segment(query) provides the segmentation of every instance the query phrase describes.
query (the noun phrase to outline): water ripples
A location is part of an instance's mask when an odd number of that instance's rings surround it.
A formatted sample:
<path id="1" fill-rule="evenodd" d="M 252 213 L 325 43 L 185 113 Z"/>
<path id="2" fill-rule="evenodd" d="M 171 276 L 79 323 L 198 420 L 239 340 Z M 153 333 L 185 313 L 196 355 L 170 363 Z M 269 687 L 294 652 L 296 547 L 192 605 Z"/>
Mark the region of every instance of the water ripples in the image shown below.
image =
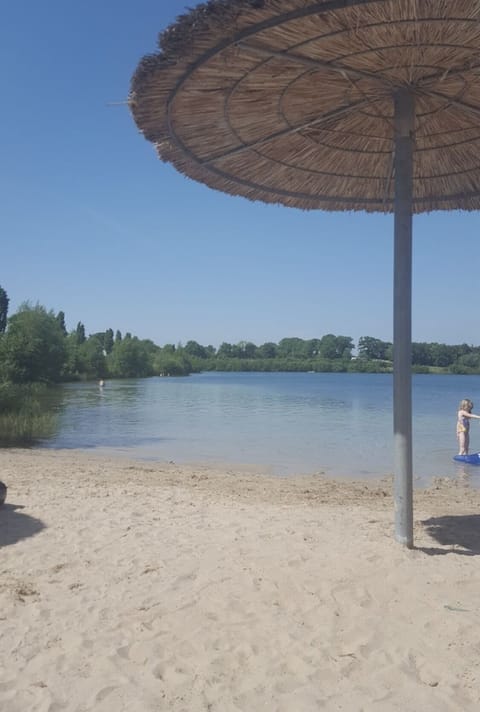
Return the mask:
<path id="1" fill-rule="evenodd" d="M 94 384 L 67 384 L 61 391 L 59 433 L 43 446 L 82 449 L 98 448 L 125 453 L 132 457 L 159 460 L 224 462 L 256 464 L 271 468 L 277 474 L 324 472 L 331 476 L 351 475 L 364 477 L 390 474 L 392 470 L 392 377 L 384 374 L 220 373 L 206 373 L 184 378 L 159 378 L 109 382 L 102 388 Z M 462 397 L 475 398 L 480 382 L 479 376 L 414 376 L 414 472 L 421 483 L 432 475 L 457 476 L 458 468 L 451 459 L 456 447 L 454 426 L 457 404 Z M 472 449 L 480 449 L 480 426 L 472 425 Z"/>

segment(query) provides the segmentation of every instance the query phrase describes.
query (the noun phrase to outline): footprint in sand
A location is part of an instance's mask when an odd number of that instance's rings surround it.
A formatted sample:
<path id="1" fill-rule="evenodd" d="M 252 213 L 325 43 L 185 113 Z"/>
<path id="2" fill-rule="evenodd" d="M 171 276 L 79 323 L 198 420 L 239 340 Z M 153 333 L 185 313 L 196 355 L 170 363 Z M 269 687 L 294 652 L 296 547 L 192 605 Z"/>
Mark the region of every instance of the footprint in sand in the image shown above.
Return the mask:
<path id="1" fill-rule="evenodd" d="M 108 686 L 103 688 L 96 694 L 95 698 L 95 702 L 101 702 L 105 699 L 113 692 L 117 689 L 116 687 L 112 686 Z"/>

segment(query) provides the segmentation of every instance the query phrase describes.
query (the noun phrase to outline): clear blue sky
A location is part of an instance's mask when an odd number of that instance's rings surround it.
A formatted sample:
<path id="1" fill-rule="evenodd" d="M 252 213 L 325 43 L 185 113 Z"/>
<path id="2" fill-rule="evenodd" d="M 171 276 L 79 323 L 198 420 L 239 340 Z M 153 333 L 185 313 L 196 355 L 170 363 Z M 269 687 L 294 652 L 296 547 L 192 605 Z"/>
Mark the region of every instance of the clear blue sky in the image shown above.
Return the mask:
<path id="1" fill-rule="evenodd" d="M 130 78 L 141 56 L 156 50 L 157 34 L 186 9 L 183 0 L 48 0 L 20 0 L 2 4 L 0 28 L 0 67 L 3 102 L 0 137 L 0 215 L 1 255 L 0 283 L 10 296 L 10 314 L 26 299 L 65 314 L 69 331 L 81 320 L 89 333 L 112 328 L 154 340 L 159 345 L 194 339 L 205 345 L 246 340 L 259 344 L 289 336 L 311 338 L 330 333 L 358 338 L 365 335 L 392 341 L 393 220 L 391 216 L 298 211 L 230 197 L 189 180 L 158 160 L 153 147 L 138 133 L 127 107 L 109 105 L 127 99 Z M 454 212 L 425 215 L 414 219 L 413 340 L 479 344 L 475 274 L 480 263 L 479 214 Z"/>

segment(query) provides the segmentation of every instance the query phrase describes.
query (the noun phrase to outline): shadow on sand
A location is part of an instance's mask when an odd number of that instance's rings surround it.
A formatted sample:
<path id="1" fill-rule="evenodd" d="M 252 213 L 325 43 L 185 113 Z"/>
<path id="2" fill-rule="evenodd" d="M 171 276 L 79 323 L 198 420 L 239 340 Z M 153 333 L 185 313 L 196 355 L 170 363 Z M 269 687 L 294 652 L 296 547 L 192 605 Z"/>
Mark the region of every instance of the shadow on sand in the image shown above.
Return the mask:
<path id="1" fill-rule="evenodd" d="M 418 549 L 430 555 L 455 553 L 459 555 L 474 556 L 480 554 L 480 515 L 462 515 L 434 517 L 421 522 L 429 535 L 445 548 L 427 547 L 418 547 Z"/>
<path id="2" fill-rule="evenodd" d="M 44 529 L 46 525 L 40 520 L 17 511 L 23 509 L 23 505 L 18 505 L 6 503 L 0 507 L 0 547 L 8 546 L 16 543 L 21 540 L 35 535 Z"/>

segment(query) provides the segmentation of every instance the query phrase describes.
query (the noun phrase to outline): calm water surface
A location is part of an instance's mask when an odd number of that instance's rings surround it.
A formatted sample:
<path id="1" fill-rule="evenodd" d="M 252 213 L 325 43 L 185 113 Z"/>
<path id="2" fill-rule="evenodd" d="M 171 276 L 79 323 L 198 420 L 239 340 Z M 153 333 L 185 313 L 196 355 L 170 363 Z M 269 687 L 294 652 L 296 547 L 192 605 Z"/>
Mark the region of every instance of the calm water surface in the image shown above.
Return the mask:
<path id="1" fill-rule="evenodd" d="M 106 453 L 123 454 L 133 458 L 184 462 L 235 463 L 260 465 L 279 475 L 322 472 L 334 477 L 346 476 L 375 477 L 392 473 L 392 376 L 381 374 L 254 373 L 206 373 L 183 378 L 158 378 L 108 382 L 102 389 L 95 383 L 65 385 L 61 394 L 59 431 L 42 447 L 93 449 Z M 462 397 L 470 397 L 480 409 L 480 377 L 419 375 L 413 378 L 414 435 L 414 474 L 418 483 L 426 483 L 432 475 L 451 477 L 467 475 L 473 484 L 480 483 L 480 468 L 457 465 L 451 460 L 456 451 L 455 424 L 457 404 Z M 471 428 L 471 451 L 480 450 L 480 426 L 473 420 Z"/>

